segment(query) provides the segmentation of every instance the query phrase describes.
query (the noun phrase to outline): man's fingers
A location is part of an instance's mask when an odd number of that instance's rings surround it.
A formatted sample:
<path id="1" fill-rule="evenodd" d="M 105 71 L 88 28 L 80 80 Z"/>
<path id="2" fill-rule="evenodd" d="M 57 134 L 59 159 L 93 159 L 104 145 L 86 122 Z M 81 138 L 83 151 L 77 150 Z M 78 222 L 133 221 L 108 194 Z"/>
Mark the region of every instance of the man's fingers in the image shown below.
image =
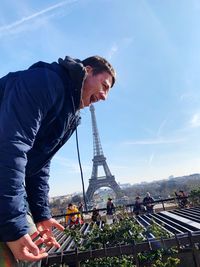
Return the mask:
<path id="1" fill-rule="evenodd" d="M 62 231 L 64 230 L 64 227 L 54 219 L 52 218 L 51 218 L 48 220 L 37 223 L 37 228 L 40 232 L 44 230 L 45 229 L 49 229 L 50 231 L 52 227 L 56 227 L 58 229 Z"/>
<path id="2" fill-rule="evenodd" d="M 54 221 L 52 225 L 58 229 L 59 230 L 63 231 L 64 229 L 64 227 L 59 223 L 55 220 Z"/>
<path id="3" fill-rule="evenodd" d="M 39 231 L 35 231 L 31 236 L 30 234 L 31 239 L 33 240 L 39 236 L 40 234 L 40 232 Z"/>
<path id="4" fill-rule="evenodd" d="M 40 235 L 44 240 L 45 245 L 50 246 L 54 246 L 58 248 L 60 247 L 59 243 L 58 243 L 53 235 L 52 228 L 53 230 L 53 226 L 54 227 L 61 231 L 64 231 L 64 227 L 54 219 L 52 218 L 49 219 L 38 223 L 37 224 L 37 228 L 40 233 Z"/>
<path id="5" fill-rule="evenodd" d="M 34 256 L 38 256 L 39 252 L 39 248 L 32 242 L 31 237 L 29 241 L 29 239 L 25 239 L 24 242 L 24 244 L 28 249 L 31 253 L 33 253 Z"/>
<path id="6" fill-rule="evenodd" d="M 45 234 L 51 231 L 49 229 L 45 229 L 43 230 L 42 230 L 39 232 L 41 236 L 42 235 Z"/>
<path id="7" fill-rule="evenodd" d="M 24 254 L 21 258 L 17 258 L 21 260 L 34 261 L 38 261 L 48 256 L 48 253 L 44 252 L 40 253 L 36 256 L 31 253 L 27 250 L 26 250 Z"/>
<path id="8" fill-rule="evenodd" d="M 40 245 L 44 244 L 44 238 L 39 237 L 38 239 L 34 241 L 34 243 L 36 246 L 40 246 Z"/>
<path id="9" fill-rule="evenodd" d="M 20 260 L 33 261 L 37 261 L 42 259 L 48 256 L 48 255 L 45 251 L 44 253 L 44 249 L 39 249 L 36 244 L 35 245 L 31 238 L 28 234 L 26 234 L 19 239 L 15 241 L 13 241 L 7 242 L 7 244 L 11 250 L 15 258 L 16 259 Z M 38 241 L 39 243 L 43 242 L 42 238 L 41 237 Z M 35 236 L 37 235 L 33 235 L 33 237 Z"/>
<path id="10" fill-rule="evenodd" d="M 58 249 L 60 246 L 60 245 L 56 240 L 54 237 L 47 237 L 49 238 L 45 239 L 45 241 L 44 241 L 46 245 L 50 247 L 53 246 L 57 247 Z"/>

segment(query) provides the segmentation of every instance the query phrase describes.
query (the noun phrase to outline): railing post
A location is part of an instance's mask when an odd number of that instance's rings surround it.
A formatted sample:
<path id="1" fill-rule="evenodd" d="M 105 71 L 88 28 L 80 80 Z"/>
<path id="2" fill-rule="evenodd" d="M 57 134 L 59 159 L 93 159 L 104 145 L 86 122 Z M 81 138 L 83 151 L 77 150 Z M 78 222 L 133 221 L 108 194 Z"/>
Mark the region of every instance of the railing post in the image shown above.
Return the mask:
<path id="1" fill-rule="evenodd" d="M 163 198 L 162 200 L 162 204 L 164 212 L 165 210 L 165 208 Z"/>
<path id="2" fill-rule="evenodd" d="M 66 217 L 65 215 L 64 217 L 64 226 L 66 227 L 67 226 Z"/>

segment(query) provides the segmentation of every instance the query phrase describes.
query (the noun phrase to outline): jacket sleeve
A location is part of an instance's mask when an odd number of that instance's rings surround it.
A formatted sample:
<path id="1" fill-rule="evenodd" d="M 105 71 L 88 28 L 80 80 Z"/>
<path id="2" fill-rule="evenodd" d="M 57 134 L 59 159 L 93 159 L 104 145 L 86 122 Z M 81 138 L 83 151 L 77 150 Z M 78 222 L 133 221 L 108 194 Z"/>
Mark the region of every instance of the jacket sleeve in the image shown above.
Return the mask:
<path id="1" fill-rule="evenodd" d="M 51 87 L 55 86 L 55 81 L 49 78 L 47 72 L 42 73 L 42 70 L 37 69 L 18 73 L 10 76 L 5 86 L 5 91 L 0 108 L 0 241 L 11 241 L 16 240 L 27 233 L 26 211 L 24 202 L 25 190 L 24 186 L 25 172 L 27 161 L 27 153 L 31 148 L 33 144 L 41 123 L 45 117 L 49 109 L 53 105 L 53 100 L 51 94 Z"/>
<path id="2" fill-rule="evenodd" d="M 48 199 L 49 188 L 48 179 L 49 181 L 50 160 L 40 171 L 30 177 L 26 177 L 26 188 L 28 204 L 35 223 L 37 223 L 47 219 L 51 218 L 51 214 L 49 206 L 49 197 Z"/>

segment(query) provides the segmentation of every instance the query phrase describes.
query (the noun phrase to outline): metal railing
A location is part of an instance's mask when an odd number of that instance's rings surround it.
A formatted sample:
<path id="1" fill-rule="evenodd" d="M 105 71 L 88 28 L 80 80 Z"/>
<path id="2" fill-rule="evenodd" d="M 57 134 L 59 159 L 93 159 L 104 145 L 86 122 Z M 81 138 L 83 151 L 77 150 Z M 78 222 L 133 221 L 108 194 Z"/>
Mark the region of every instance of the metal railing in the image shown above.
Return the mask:
<path id="1" fill-rule="evenodd" d="M 42 266 L 66 266 L 65 264 L 69 265 L 70 267 L 75 266 L 80 266 L 80 262 L 89 259 L 101 258 L 106 257 L 111 257 L 125 255 L 132 255 L 136 260 L 138 253 L 143 252 L 149 252 L 157 250 L 162 248 L 164 249 L 177 248 L 178 252 L 177 257 L 179 253 L 190 252 L 191 256 L 191 265 L 189 266 L 193 266 L 200 267 L 199 247 L 200 249 L 200 231 L 191 233 L 191 232 L 182 234 L 178 234 L 170 238 L 152 239 L 139 243 L 135 243 L 133 239 L 133 244 L 124 245 L 120 245 L 113 247 L 108 247 L 104 246 L 104 248 L 100 249 L 92 250 L 92 249 L 85 251 L 79 251 L 78 249 L 74 249 L 74 251 L 66 252 L 68 251 L 63 251 L 59 253 L 53 253 L 49 255 L 47 259 L 43 260 Z M 136 261 L 136 266 L 139 266 Z"/>
<path id="2" fill-rule="evenodd" d="M 181 199 L 188 199 L 189 197 L 190 196 L 187 196 L 183 197 L 176 197 L 161 199 L 156 200 L 150 203 L 154 205 L 158 204 L 162 204 L 162 210 L 166 211 L 166 207 L 165 204 L 167 203 L 176 202 L 176 203 Z M 93 210 L 89 210 L 87 211 L 82 211 L 81 213 L 79 212 L 67 214 L 69 213 L 67 213 L 55 215 L 53 215 L 53 218 L 59 219 L 64 217 L 64 223 L 66 226 L 66 222 L 65 217 L 68 215 L 72 216 L 78 214 L 92 214 Z M 130 211 L 134 211 L 133 210 L 135 204 L 133 203 L 131 204 L 119 205 L 115 207 L 115 210 L 120 210 L 118 209 L 126 208 L 130 210 Z M 105 212 L 108 210 L 105 208 L 99 208 L 95 209 L 100 212 L 104 211 Z M 141 201 L 141 205 L 143 204 Z"/>

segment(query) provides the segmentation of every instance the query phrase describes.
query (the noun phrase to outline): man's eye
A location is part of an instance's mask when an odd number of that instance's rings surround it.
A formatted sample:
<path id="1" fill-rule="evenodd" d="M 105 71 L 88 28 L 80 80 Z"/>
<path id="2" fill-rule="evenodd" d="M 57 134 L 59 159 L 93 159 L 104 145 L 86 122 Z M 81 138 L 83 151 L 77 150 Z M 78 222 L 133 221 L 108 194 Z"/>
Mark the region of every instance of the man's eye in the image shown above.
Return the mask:
<path id="1" fill-rule="evenodd" d="M 106 92 L 107 90 L 108 89 L 106 84 L 103 84 L 103 87 Z"/>

